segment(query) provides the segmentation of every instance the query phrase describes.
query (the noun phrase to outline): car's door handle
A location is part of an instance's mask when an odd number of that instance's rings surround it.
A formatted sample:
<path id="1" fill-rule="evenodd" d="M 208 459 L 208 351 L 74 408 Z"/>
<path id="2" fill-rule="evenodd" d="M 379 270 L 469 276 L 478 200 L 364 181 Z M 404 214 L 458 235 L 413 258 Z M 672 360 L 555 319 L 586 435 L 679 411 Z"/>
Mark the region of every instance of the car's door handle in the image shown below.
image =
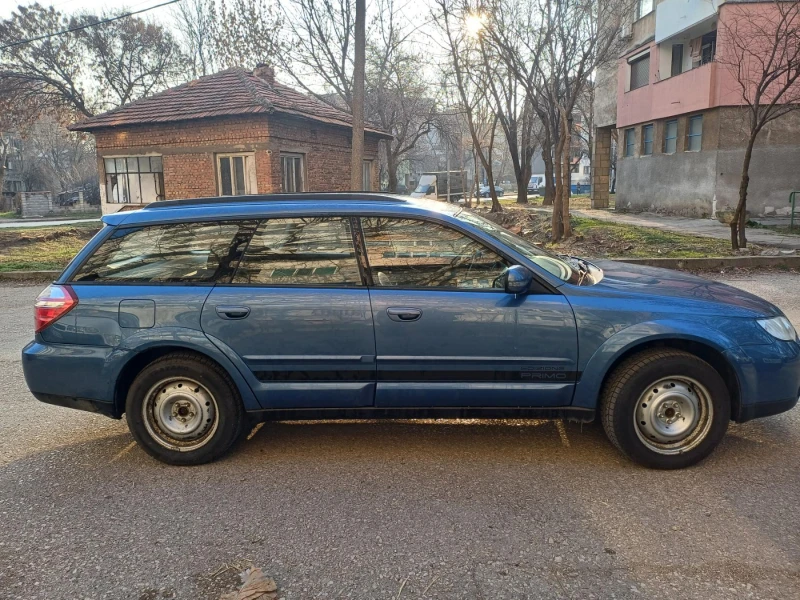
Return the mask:
<path id="1" fill-rule="evenodd" d="M 216 312 L 220 318 L 231 320 L 238 320 L 246 318 L 250 313 L 250 308 L 246 306 L 239 306 L 221 305 L 215 307 Z"/>
<path id="2" fill-rule="evenodd" d="M 412 322 L 420 319 L 422 315 L 422 310 L 415 308 L 400 307 L 394 308 L 391 307 L 386 310 L 387 314 L 391 320 L 399 322 Z"/>

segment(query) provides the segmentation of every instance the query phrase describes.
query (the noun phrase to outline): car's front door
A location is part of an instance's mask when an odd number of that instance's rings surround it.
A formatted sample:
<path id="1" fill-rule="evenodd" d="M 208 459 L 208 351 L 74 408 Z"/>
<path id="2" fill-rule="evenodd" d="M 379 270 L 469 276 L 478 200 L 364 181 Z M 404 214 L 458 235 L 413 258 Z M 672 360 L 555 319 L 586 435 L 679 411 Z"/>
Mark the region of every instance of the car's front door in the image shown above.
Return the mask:
<path id="1" fill-rule="evenodd" d="M 235 353 L 244 364 L 255 393 L 264 408 L 344 408 L 371 406 L 374 400 L 375 376 L 375 346 L 369 298 L 354 251 L 350 218 L 333 217 L 268 219 L 260 223 L 230 284 L 216 286 L 203 307 L 202 326 L 209 338 L 229 353 Z"/>
<path id="2" fill-rule="evenodd" d="M 511 263 L 482 243 L 449 226 L 424 220 L 369 217 L 362 219 L 363 234 L 372 282 L 370 293 L 375 328 L 377 367 L 376 407 L 504 407 L 567 406 L 571 401 L 576 378 L 577 350 L 576 324 L 572 310 L 564 296 L 538 288 L 528 295 L 514 296 L 497 287 L 496 280 Z"/>

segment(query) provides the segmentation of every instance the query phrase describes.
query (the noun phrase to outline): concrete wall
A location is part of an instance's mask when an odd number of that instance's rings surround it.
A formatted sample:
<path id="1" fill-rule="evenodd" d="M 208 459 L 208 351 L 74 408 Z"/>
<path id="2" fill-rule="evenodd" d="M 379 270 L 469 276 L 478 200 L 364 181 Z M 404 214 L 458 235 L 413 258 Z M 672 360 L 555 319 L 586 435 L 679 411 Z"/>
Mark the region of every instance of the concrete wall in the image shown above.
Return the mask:
<path id="1" fill-rule="evenodd" d="M 738 198 L 742 167 L 748 132 L 746 109 L 727 107 L 703 112 L 702 152 L 686 152 L 688 116 L 678 117 L 677 151 L 669 155 L 663 153 L 664 121 L 655 121 L 654 155 L 641 156 L 641 124 L 636 124 L 636 147 L 633 157 L 624 157 L 624 128 L 619 129 L 620 151 L 617 162 L 618 173 L 616 206 L 625 208 L 694 216 L 711 215 L 714 199 L 717 211 L 736 207 Z M 748 210 L 754 215 L 787 213 L 789 209 L 788 198 L 791 191 L 800 189 L 800 110 L 789 114 L 767 126 L 761 133 L 755 146 L 749 173 Z"/>
<path id="2" fill-rule="evenodd" d="M 22 218 L 66 215 L 74 213 L 85 213 L 97 211 L 97 206 L 93 207 L 86 203 L 80 191 L 78 200 L 74 204 L 67 206 L 60 206 L 54 203 L 51 192 L 47 191 L 40 192 L 20 192 L 21 214 Z"/>
<path id="3" fill-rule="evenodd" d="M 712 211 L 712 201 L 714 197 L 717 151 L 704 151 L 702 152 L 678 152 L 668 155 L 664 154 L 618 160 L 616 207 L 638 211 L 665 212 L 687 216 L 709 216 Z"/>

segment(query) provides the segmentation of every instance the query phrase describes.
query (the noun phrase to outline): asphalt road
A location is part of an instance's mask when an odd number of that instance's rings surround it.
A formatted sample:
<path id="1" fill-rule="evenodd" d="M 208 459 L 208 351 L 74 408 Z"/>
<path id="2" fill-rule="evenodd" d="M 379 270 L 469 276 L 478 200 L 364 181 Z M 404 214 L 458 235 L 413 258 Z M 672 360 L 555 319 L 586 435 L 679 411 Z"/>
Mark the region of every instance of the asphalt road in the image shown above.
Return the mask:
<path id="1" fill-rule="evenodd" d="M 730 428 L 720 448 L 701 466 L 677 472 L 655 472 L 632 465 L 610 446 L 599 427 L 551 422 L 427 422 L 266 424 L 235 453 L 215 464 L 193 468 L 167 467 L 150 458 L 133 444 L 124 422 L 40 404 L 27 393 L 17 354 L 31 334 L 31 301 L 41 287 L 0 287 L 0 590 L 1 599 L 215 599 L 239 581 L 239 571 L 252 563 L 276 579 L 282 599 L 396 599 L 650 598 L 667 599 L 800 598 L 800 410 Z M 772 273 L 737 277 L 729 282 L 773 300 L 800 326 L 800 276 Z"/>

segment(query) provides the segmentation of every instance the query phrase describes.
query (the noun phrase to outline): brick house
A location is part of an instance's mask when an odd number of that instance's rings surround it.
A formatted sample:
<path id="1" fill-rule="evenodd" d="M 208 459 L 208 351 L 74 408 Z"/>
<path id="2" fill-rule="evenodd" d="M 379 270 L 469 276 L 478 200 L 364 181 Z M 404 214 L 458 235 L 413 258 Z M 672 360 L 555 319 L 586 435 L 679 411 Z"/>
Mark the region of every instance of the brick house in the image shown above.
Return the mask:
<path id="1" fill-rule="evenodd" d="M 351 115 L 275 81 L 273 69 L 259 66 L 254 72 L 232 69 L 209 75 L 74 124 L 70 130 L 91 132 L 95 136 L 103 213 L 138 208 L 154 200 L 245 194 L 303 191 L 347 191 L 350 187 Z M 365 130 L 363 177 L 363 190 L 377 189 L 378 177 L 377 159 L 379 142 L 392 136 L 368 126 Z"/>

